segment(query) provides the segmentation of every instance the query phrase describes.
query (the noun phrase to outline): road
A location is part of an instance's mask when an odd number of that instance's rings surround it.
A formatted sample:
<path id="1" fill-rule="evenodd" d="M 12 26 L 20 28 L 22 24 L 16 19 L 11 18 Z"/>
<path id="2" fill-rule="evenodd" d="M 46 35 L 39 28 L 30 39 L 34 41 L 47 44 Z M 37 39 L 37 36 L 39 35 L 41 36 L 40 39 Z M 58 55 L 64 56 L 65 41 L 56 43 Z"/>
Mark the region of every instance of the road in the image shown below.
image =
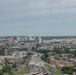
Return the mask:
<path id="1" fill-rule="evenodd" d="M 56 69 L 57 68 L 53 65 L 50 65 L 50 69 L 51 67 L 52 69 L 51 73 L 47 73 L 50 75 L 55 75 Z M 39 58 L 38 58 L 41 63 L 42 61 L 42 65 L 44 63 L 47 63 L 41 60 L 41 58 L 42 54 L 39 54 Z M 45 71 L 46 72 L 44 69 L 43 72 Z"/>
<path id="2" fill-rule="evenodd" d="M 20 67 L 18 67 L 19 72 L 20 71 L 23 71 L 27 66 L 28 61 L 26 62 L 25 63 L 20 65 Z"/>
<path id="3" fill-rule="evenodd" d="M 24 70 L 24 67 L 25 69 L 27 62 L 28 64 L 28 75 L 54 75 L 56 70 L 56 67 L 51 65 L 50 64 L 50 68 L 52 68 L 52 69 L 51 73 L 48 73 L 48 72 L 44 65 L 44 61 L 41 60 L 41 58 L 42 54 L 38 53 L 32 53 L 34 54 L 30 57 L 32 58 L 28 60 L 30 60 L 29 64 L 27 61 L 25 64 L 23 64 L 20 70 Z M 24 75 L 26 75 L 25 73 Z"/>
<path id="4" fill-rule="evenodd" d="M 51 65 L 52 71 L 50 74 L 51 75 L 55 75 L 56 69 L 56 67 Z"/>
<path id="5" fill-rule="evenodd" d="M 26 67 L 27 69 L 27 65 L 30 60 L 30 56 L 27 57 L 29 58 L 25 59 L 25 63 L 20 65 L 20 67 L 18 67 L 18 70 L 21 71 L 25 70 Z"/>
<path id="6" fill-rule="evenodd" d="M 41 55 L 40 56 L 37 52 L 37 54 L 35 53 L 31 58 L 30 62 L 29 63 L 29 71 L 30 75 L 36 74 L 37 75 L 48 75 L 48 71 L 46 70 L 40 57 Z"/>

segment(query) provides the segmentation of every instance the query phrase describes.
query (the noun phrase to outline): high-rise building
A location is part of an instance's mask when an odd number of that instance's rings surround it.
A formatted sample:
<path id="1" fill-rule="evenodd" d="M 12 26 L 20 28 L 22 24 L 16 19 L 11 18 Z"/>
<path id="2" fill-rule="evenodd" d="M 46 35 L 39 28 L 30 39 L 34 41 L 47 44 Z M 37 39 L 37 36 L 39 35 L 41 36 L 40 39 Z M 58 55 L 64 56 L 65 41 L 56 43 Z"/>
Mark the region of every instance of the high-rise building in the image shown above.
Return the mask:
<path id="1" fill-rule="evenodd" d="M 8 55 L 8 49 L 5 48 L 3 51 L 4 51 L 4 55 Z"/>
<path id="2" fill-rule="evenodd" d="M 8 55 L 8 49 L 6 48 L 1 48 L 0 51 L 0 55 Z"/>

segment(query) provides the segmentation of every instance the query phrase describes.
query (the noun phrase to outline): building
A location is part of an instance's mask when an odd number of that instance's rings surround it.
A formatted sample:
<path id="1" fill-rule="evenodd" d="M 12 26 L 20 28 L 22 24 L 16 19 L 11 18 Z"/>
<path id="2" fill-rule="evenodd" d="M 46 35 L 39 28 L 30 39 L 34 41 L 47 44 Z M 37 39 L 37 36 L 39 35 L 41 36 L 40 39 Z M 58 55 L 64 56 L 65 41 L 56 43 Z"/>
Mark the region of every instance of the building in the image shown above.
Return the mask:
<path id="1" fill-rule="evenodd" d="M 6 48 L 1 48 L 0 51 L 0 55 L 8 55 L 8 49 Z"/>
<path id="2" fill-rule="evenodd" d="M 64 67 L 62 66 L 73 67 L 74 66 L 73 62 L 64 61 L 60 60 L 51 59 L 51 60 L 50 64 L 54 65 L 60 68 Z"/>
<path id="3" fill-rule="evenodd" d="M 8 50 L 9 49 L 5 48 L 3 50 L 3 55 L 6 55 L 4 56 L 8 55 Z"/>
<path id="4" fill-rule="evenodd" d="M 39 36 L 39 43 L 43 42 L 42 41 L 41 36 Z"/>
<path id="5" fill-rule="evenodd" d="M 4 50 L 0 49 L 0 55 L 3 55 L 3 51 Z"/>
<path id="6" fill-rule="evenodd" d="M 5 56 L 8 55 L 8 49 L 5 48 L 3 51 Z"/>

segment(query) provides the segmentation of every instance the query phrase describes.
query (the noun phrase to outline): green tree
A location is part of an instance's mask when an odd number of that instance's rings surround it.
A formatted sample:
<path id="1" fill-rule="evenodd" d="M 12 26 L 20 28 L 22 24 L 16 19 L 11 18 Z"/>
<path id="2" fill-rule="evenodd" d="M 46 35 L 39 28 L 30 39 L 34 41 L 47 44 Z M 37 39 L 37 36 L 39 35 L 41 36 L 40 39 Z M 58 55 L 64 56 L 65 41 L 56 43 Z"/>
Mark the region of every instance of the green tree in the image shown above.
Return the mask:
<path id="1" fill-rule="evenodd" d="M 2 70 L 4 73 L 7 73 L 11 71 L 11 68 L 8 66 L 4 66 Z"/>
<path id="2" fill-rule="evenodd" d="M 9 72 L 10 75 L 14 75 L 12 71 Z"/>
<path id="3" fill-rule="evenodd" d="M 17 66 L 16 62 L 15 64 L 12 65 L 13 68 L 16 68 Z"/>
<path id="4" fill-rule="evenodd" d="M 61 70 L 63 74 L 68 73 L 66 74 L 72 75 L 73 72 L 76 72 L 76 69 L 73 67 L 63 67 Z"/>
<path id="5" fill-rule="evenodd" d="M 0 71 L 0 75 L 3 75 L 3 71 Z"/>

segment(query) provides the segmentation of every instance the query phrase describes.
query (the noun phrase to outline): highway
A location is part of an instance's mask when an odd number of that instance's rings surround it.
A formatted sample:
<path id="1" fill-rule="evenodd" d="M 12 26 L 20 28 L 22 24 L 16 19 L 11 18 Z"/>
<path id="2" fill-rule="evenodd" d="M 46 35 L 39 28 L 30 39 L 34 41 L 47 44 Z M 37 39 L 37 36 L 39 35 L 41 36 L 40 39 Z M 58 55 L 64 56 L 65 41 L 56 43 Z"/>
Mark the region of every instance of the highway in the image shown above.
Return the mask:
<path id="1" fill-rule="evenodd" d="M 50 68 L 52 69 L 51 73 L 48 73 L 48 75 L 55 75 L 55 72 L 56 72 L 56 67 L 54 65 L 50 65 Z M 42 56 L 42 54 L 39 54 L 38 59 L 42 64 L 47 62 L 45 62 L 41 60 L 41 56 Z M 44 69 L 43 72 L 47 73 L 47 71 Z M 47 63 L 48 64 L 48 63 Z M 41 67 L 42 68 L 42 67 Z"/>
<path id="2" fill-rule="evenodd" d="M 31 58 L 30 62 L 29 63 L 29 71 L 30 75 L 35 75 L 33 74 L 38 75 L 48 75 L 48 72 L 45 68 L 39 54 L 34 54 Z"/>
<path id="3" fill-rule="evenodd" d="M 55 75 L 56 69 L 56 67 L 51 65 L 52 70 L 50 74 L 51 75 Z"/>
<path id="4" fill-rule="evenodd" d="M 28 63 L 28 74 L 23 74 L 26 75 L 54 75 L 56 70 L 56 67 L 51 65 L 50 64 L 50 68 L 52 68 L 52 70 L 50 74 L 46 68 L 45 69 L 44 63 L 47 63 L 41 60 L 41 58 L 42 54 L 37 53 L 33 53 L 33 55 L 31 55 L 31 59 L 29 59 L 29 64 L 27 61 L 25 64 L 23 64 L 20 70 L 25 70 L 23 69 L 27 66 L 26 65 L 24 65 Z"/>
<path id="5" fill-rule="evenodd" d="M 56 69 L 57 68 L 53 65 L 50 65 L 50 68 L 53 70 L 47 75 L 55 75 Z M 41 60 L 44 64 L 49 64 L 45 62 Z"/>

